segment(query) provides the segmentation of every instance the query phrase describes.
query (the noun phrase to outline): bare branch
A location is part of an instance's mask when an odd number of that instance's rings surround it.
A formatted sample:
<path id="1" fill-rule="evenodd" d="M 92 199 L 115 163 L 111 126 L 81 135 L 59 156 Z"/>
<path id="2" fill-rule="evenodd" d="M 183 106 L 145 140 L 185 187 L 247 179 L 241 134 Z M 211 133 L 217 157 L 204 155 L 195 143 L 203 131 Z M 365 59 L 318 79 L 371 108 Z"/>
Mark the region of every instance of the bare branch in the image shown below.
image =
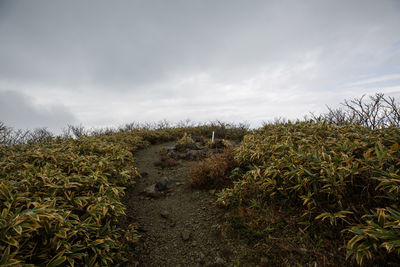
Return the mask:
<path id="1" fill-rule="evenodd" d="M 382 93 L 378 93 L 366 99 L 364 94 L 361 98 L 350 99 L 352 100 L 346 100 L 341 104 L 343 108 L 334 109 L 327 106 L 328 112 L 317 117 L 312 115 L 312 120 L 318 121 L 322 119 L 328 123 L 339 125 L 349 123 L 357 123 L 361 125 L 375 129 L 380 127 L 392 125 L 396 127 L 400 127 L 400 106 L 393 97 L 387 97 Z"/>

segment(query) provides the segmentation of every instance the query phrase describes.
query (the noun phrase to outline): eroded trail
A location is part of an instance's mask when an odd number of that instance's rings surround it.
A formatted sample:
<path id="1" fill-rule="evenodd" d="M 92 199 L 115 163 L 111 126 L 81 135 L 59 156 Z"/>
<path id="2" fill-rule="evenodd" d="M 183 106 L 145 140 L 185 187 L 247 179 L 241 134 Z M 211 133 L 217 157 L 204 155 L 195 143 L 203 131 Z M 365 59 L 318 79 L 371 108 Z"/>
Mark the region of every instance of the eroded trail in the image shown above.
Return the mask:
<path id="1" fill-rule="evenodd" d="M 135 153 L 136 165 L 141 173 L 148 173 L 139 180 L 132 190 L 128 191 L 127 216 L 139 221 L 141 238 L 131 255 L 138 260 L 138 266 L 235 266 L 235 258 L 241 249 L 237 241 L 227 237 L 221 233 L 214 205 L 215 196 L 207 191 L 199 191 L 190 189 L 188 185 L 188 169 L 196 162 L 183 160 L 179 161 L 179 166 L 163 169 L 154 166 L 154 162 L 158 160 L 160 148 L 171 145 L 171 143 L 155 145 Z M 154 198 L 142 193 L 145 188 L 160 181 L 164 176 L 172 180 L 171 187 L 164 191 L 162 196 Z"/>

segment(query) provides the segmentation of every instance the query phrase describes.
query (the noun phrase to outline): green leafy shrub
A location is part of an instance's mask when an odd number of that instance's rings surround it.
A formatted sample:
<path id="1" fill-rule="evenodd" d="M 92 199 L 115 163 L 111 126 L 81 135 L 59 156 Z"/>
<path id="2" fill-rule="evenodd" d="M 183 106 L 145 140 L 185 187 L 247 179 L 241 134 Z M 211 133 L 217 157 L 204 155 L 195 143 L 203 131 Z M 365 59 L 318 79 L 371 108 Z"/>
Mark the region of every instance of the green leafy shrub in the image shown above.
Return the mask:
<path id="1" fill-rule="evenodd" d="M 0 266 L 18 266 L 31 264 L 35 266 L 99 266 L 120 265 L 125 262 L 125 245 L 136 241 L 138 236 L 134 224 L 121 228 L 118 218 L 125 214 L 125 207 L 121 200 L 126 186 L 133 186 L 138 172 L 134 165 L 134 155 L 137 150 L 150 144 L 175 140 L 182 137 L 185 132 L 192 134 L 206 133 L 210 135 L 214 127 L 193 126 L 180 128 L 168 127 L 155 130 L 140 127 L 116 131 L 109 129 L 89 132 L 81 126 L 73 128 L 73 139 L 69 133 L 63 138 L 50 135 L 43 131 L 34 136 L 34 140 L 18 137 L 18 133 L 0 123 L 0 143 Z M 244 129 L 237 129 L 241 134 Z M 236 132 L 232 127 L 231 132 Z M 16 135 L 18 140 L 14 141 Z"/>
<path id="2" fill-rule="evenodd" d="M 65 265 L 107 265 L 124 261 L 120 239 L 123 232 L 117 226 L 117 218 L 124 214 L 124 205 L 119 201 L 124 192 L 124 185 L 132 184 L 137 172 L 132 164 L 133 160 L 132 153 L 126 148 L 116 143 L 108 142 L 101 138 L 84 137 L 76 140 L 70 139 L 60 139 L 40 145 L 34 144 L 19 146 L 0 146 L 0 249 L 3 254 L 2 263 L 46 265 L 50 266 Z"/>
<path id="3" fill-rule="evenodd" d="M 363 216 L 364 223 L 353 226 L 347 230 L 355 235 L 353 237 L 347 244 L 347 256 L 353 256 L 359 264 L 363 264 L 365 258 L 368 260 L 373 260 L 375 253 L 385 253 L 397 255 L 400 255 L 400 212 L 397 210 L 389 207 L 379 209 Z"/>
<path id="4" fill-rule="evenodd" d="M 321 238 L 334 237 L 337 241 L 334 249 L 340 249 L 340 242 L 347 242 L 347 256 L 355 258 L 360 265 L 365 258 L 376 260 L 385 259 L 389 253 L 399 256 L 399 226 L 397 218 L 399 198 L 400 129 L 392 127 L 374 130 L 354 124 L 347 124 L 339 126 L 310 122 L 285 123 L 284 124 L 266 125 L 262 129 L 244 137 L 242 144 L 236 151 L 236 158 L 244 175 L 230 188 L 226 189 L 220 194 L 219 203 L 231 209 L 231 214 L 242 228 L 261 233 L 267 243 L 269 229 L 280 222 L 271 222 L 269 208 L 274 207 L 287 217 L 294 216 L 296 222 L 294 227 L 303 229 L 304 236 L 316 235 Z M 379 221 L 377 213 L 368 214 L 370 210 L 386 215 L 387 223 L 383 226 L 371 222 Z M 336 250 L 335 254 L 342 253 Z"/>

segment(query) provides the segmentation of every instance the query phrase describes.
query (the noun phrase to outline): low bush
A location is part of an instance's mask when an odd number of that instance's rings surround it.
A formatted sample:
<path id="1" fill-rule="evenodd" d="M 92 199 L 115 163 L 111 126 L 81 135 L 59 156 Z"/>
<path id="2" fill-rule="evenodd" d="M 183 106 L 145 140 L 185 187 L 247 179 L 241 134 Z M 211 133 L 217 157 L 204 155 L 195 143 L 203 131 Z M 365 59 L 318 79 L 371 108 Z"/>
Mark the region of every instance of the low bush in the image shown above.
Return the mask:
<path id="1" fill-rule="evenodd" d="M 153 129 L 142 127 L 115 130 L 111 129 L 90 131 L 81 126 L 76 127 L 70 126 L 63 137 L 56 137 L 44 129 L 32 131 L 16 131 L 0 123 L 0 265 L 13 266 L 29 265 L 34 266 L 98 266 L 121 265 L 125 260 L 125 245 L 138 239 L 134 225 L 126 225 L 126 229 L 122 229 L 118 219 L 126 213 L 122 198 L 126 187 L 133 186 L 138 172 L 134 164 L 134 155 L 137 150 L 150 144 L 175 140 L 182 137 L 185 133 L 196 135 L 204 133 L 210 136 L 215 127 L 194 126 Z M 237 129 L 241 134 L 244 129 Z M 237 130 L 231 128 L 232 134 Z"/>
<path id="2" fill-rule="evenodd" d="M 233 180 L 231 176 L 232 170 L 237 167 L 237 163 L 234 157 L 234 151 L 232 147 L 230 147 L 225 149 L 223 153 L 212 155 L 196 164 L 190 171 L 190 184 L 192 188 L 204 189 L 221 188 L 226 187 L 232 184 Z"/>
<path id="3" fill-rule="evenodd" d="M 123 235 L 122 230 L 117 227 L 117 218 L 124 214 L 124 205 L 119 201 L 124 192 L 124 186 L 131 184 L 137 175 L 137 171 L 132 164 L 133 158 L 128 148 L 116 143 L 108 142 L 102 138 L 87 138 L 74 139 L 57 139 L 52 142 L 14 146 L 0 146 L 0 208 L 1 212 L 0 225 L 0 250 L 2 254 L 2 264 L 17 265 L 28 264 L 53 266 L 62 265 L 107 265 L 120 263 L 124 261 L 121 239 Z"/>
<path id="4" fill-rule="evenodd" d="M 175 159 L 170 157 L 171 156 L 165 155 L 160 155 L 160 161 L 158 162 L 160 167 L 163 168 L 168 168 L 173 167 L 178 165 L 178 163 Z"/>
<path id="5" fill-rule="evenodd" d="M 235 182 L 233 186 L 222 191 L 218 201 L 222 206 L 229 208 L 231 223 L 254 238 L 259 247 L 269 247 L 265 251 L 266 255 L 272 251 L 268 245 L 284 236 L 286 240 L 292 240 L 284 246 L 291 251 L 307 251 L 308 259 L 300 256 L 294 260 L 301 264 L 311 264 L 315 262 L 323 265 L 327 262 L 338 262 L 337 256 L 342 255 L 340 261 L 344 262 L 345 257 L 352 258 L 359 264 L 371 262 L 388 264 L 400 260 L 400 230 L 399 226 L 400 172 L 400 129 L 392 127 L 377 129 L 373 129 L 352 124 L 336 126 L 325 123 L 304 122 L 266 125 L 261 129 L 244 137 L 242 144 L 235 152 L 235 158 L 240 166 L 240 171 L 245 174 Z M 287 254 L 277 258 L 274 253 L 277 264 L 284 264 Z M 339 248 L 345 246 L 347 253 Z"/>

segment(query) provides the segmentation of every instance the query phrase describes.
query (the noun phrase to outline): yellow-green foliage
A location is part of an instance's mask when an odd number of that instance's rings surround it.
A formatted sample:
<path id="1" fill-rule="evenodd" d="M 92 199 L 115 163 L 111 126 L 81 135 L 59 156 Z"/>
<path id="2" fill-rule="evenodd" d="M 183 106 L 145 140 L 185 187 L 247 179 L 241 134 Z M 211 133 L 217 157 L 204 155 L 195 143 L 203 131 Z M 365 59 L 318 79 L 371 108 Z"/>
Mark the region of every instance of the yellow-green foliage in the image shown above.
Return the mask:
<path id="1" fill-rule="evenodd" d="M 176 142 L 177 145 L 186 146 L 186 145 L 195 143 L 193 139 L 192 139 L 190 135 L 189 135 L 185 132 L 183 136 Z"/>
<path id="2" fill-rule="evenodd" d="M 117 217 L 124 214 L 124 205 L 119 201 L 124 192 L 123 186 L 132 183 L 137 172 L 133 165 L 133 157 L 129 149 L 135 149 L 146 144 L 142 139 L 134 136 L 127 136 L 119 142 L 113 137 L 101 136 L 97 137 L 84 137 L 77 140 L 69 139 L 60 139 L 42 144 L 32 144 L 20 146 L 0 146 L 0 250 L 4 256 L 1 260 L 2 264 L 28 263 L 38 265 L 56 266 L 62 264 L 78 265 L 87 264 L 91 267 L 95 264 L 104 266 L 114 261 L 122 261 L 121 244 L 118 240 L 121 236 L 120 230 L 116 227 Z"/>
<path id="3" fill-rule="evenodd" d="M 156 130 L 138 129 L 87 136 L 83 136 L 77 139 L 67 138 L 50 139 L 43 143 L 31 143 L 15 146 L 0 146 L 0 266 L 18 266 L 28 264 L 40 266 L 101 266 L 118 265 L 124 262 L 124 244 L 136 241 L 137 237 L 134 225 L 129 225 L 126 230 L 119 228 L 118 217 L 124 214 L 125 207 L 121 201 L 126 186 L 132 186 L 138 173 L 134 165 L 133 152 L 152 143 L 175 140 L 186 132 L 194 134 L 204 133 L 209 134 L 216 128 L 194 127 L 170 128 Z M 238 129 L 236 136 L 242 136 L 243 129 Z M 230 133 L 235 134 L 235 130 L 230 128 Z"/>
<path id="4" fill-rule="evenodd" d="M 243 143 L 236 151 L 236 158 L 240 164 L 243 176 L 232 188 L 224 190 L 220 195 L 219 202 L 233 210 L 247 210 L 240 215 L 244 226 L 255 231 L 268 230 L 267 208 L 273 204 L 287 210 L 296 217 L 299 225 L 305 225 L 304 231 L 336 231 L 347 244 L 347 256 L 355 258 L 360 265 L 367 258 L 400 256 L 400 215 L 398 206 L 400 198 L 400 151 L 399 147 L 400 133 L 399 128 L 390 128 L 373 130 L 355 125 L 333 126 L 322 123 L 306 122 L 267 125 L 260 130 L 244 137 Z"/>

